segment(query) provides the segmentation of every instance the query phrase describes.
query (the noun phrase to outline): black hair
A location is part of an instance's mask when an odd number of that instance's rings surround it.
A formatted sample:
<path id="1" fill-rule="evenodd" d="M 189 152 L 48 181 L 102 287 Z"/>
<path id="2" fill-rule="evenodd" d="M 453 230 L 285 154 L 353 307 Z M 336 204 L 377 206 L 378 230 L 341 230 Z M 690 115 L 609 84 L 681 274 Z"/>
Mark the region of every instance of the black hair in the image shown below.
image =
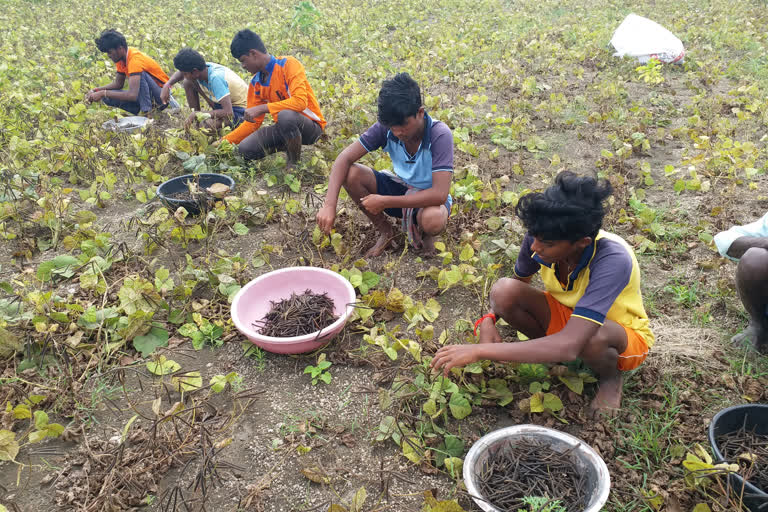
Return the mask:
<path id="1" fill-rule="evenodd" d="M 590 176 L 581 176 L 569 171 L 563 171 L 556 176 L 555 184 L 547 188 L 544 192 L 530 193 L 521 198 L 516 207 L 516 213 L 529 233 L 540 240 L 553 241 L 565 240 L 574 242 L 585 237 L 596 237 L 601 227 L 605 213 L 603 201 L 611 195 L 613 191 L 609 182 L 605 180 L 598 180 Z"/>
<path id="2" fill-rule="evenodd" d="M 243 55 L 248 53 L 252 48 L 262 53 L 267 53 L 267 50 L 262 40 L 259 35 L 248 29 L 244 29 L 236 33 L 230 45 L 231 54 L 235 59 L 239 59 Z"/>
<path id="3" fill-rule="evenodd" d="M 416 81 L 407 73 L 399 73 L 392 78 L 383 82 L 378 98 L 378 121 L 387 127 L 403 125 L 408 117 L 416 115 L 422 105 L 420 89 Z"/>
<path id="4" fill-rule="evenodd" d="M 114 29 L 107 29 L 102 32 L 99 37 L 95 39 L 95 43 L 100 52 L 106 53 L 110 50 L 122 47 L 127 48 L 127 42 L 125 37 L 121 33 Z"/>
<path id="5" fill-rule="evenodd" d="M 200 53 L 191 48 L 184 48 L 176 54 L 173 61 L 175 68 L 183 72 L 191 72 L 194 70 L 202 70 L 206 68 L 206 61 Z"/>

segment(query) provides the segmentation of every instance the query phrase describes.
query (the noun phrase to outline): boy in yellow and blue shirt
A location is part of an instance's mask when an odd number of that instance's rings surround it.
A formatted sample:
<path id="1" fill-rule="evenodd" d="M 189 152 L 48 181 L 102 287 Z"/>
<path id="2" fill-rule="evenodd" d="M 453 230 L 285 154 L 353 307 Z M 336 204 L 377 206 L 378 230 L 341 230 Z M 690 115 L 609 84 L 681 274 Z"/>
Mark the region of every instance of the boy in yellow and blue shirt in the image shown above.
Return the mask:
<path id="1" fill-rule="evenodd" d="M 478 319 L 479 343 L 475 345 L 456 345 L 443 347 L 435 355 L 431 365 L 447 374 L 451 368 L 484 359 L 533 363 L 548 363 L 581 359 L 599 375 L 599 388 L 591 407 L 593 412 L 619 409 L 621 401 L 622 372 L 636 368 L 644 361 L 655 340 L 642 302 L 639 267 L 631 247 L 619 236 L 600 230 L 604 214 L 603 202 L 612 192 L 610 184 L 565 171 L 557 176 L 555 184 L 542 193 L 531 193 L 520 199 L 515 211 L 527 230 L 515 267 L 513 278 L 504 278 L 495 283 L 490 294 L 491 312 Z M 528 337 L 529 341 L 504 343 L 495 325 L 498 316 Z M 532 287 L 529 282 L 536 273 L 540 274 L 545 291 Z"/>
<path id="2" fill-rule="evenodd" d="M 176 83 L 182 81 L 188 104 L 193 111 L 201 110 L 200 97 L 202 97 L 211 109 L 209 113 L 211 117 L 205 121 L 205 126 L 212 129 L 219 129 L 224 122 L 236 128 L 243 121 L 245 109 L 247 102 L 247 87 L 244 81 L 233 71 L 227 67 L 211 62 L 206 62 L 202 55 L 192 48 L 182 48 L 174 58 L 174 65 L 178 71 L 172 75 L 162 88 L 161 99 L 166 102 L 170 95 L 170 89 Z M 184 123 L 187 128 L 197 120 L 196 114 L 194 111 Z"/>

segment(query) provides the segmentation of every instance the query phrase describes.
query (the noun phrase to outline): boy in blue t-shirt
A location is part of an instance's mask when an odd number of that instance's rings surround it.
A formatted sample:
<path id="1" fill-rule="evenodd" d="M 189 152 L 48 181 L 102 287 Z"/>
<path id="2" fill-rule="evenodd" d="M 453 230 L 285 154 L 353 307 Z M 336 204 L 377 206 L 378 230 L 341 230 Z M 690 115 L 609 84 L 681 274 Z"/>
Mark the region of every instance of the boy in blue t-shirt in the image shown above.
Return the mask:
<path id="1" fill-rule="evenodd" d="M 383 82 L 378 99 L 378 121 L 355 142 L 346 147 L 337 158 L 332 167 L 325 201 L 316 218 L 319 229 L 329 234 L 335 221 L 339 193 L 342 186 L 375 227 L 379 237 L 366 256 L 378 256 L 390 245 L 395 235 L 394 229 L 384 214 L 399 218 L 411 244 L 427 256 L 435 252 L 435 237 L 445 229 L 453 200 L 449 195 L 453 168 L 453 138 L 448 126 L 431 118 L 423 108 L 419 85 L 406 73 L 401 73 Z M 373 170 L 356 162 L 366 154 L 380 148 L 387 152 L 391 159 L 394 172 Z"/>
<path id="2" fill-rule="evenodd" d="M 189 106 L 194 111 L 201 110 L 200 103 L 201 95 L 211 109 L 210 114 L 211 118 L 206 120 L 205 127 L 212 129 L 219 129 L 224 122 L 235 128 L 243 121 L 247 98 L 247 85 L 237 74 L 227 67 L 214 63 L 206 62 L 201 54 L 190 48 L 183 48 L 174 58 L 174 65 L 178 71 L 173 74 L 163 87 L 161 93 L 161 99 L 169 97 L 171 87 L 176 83 L 183 80 L 183 85 Z M 197 121 L 197 117 L 195 112 L 186 119 L 185 129 Z"/>

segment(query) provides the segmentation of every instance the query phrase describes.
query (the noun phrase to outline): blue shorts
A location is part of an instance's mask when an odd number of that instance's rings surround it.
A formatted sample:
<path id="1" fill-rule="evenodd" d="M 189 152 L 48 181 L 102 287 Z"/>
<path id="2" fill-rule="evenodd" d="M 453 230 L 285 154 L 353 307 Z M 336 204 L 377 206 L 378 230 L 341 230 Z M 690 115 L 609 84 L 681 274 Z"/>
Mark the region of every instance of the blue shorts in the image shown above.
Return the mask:
<path id="1" fill-rule="evenodd" d="M 377 194 L 385 196 L 401 196 L 406 194 L 408 187 L 404 184 L 393 179 L 389 173 L 372 170 L 375 176 L 377 189 Z M 383 211 L 391 217 L 402 218 L 402 208 L 387 208 Z M 452 199 L 449 193 L 445 204 L 450 217 L 452 203 Z M 419 208 L 414 208 L 413 213 L 413 223 L 418 226 L 417 216 Z"/>
<path id="2" fill-rule="evenodd" d="M 236 127 L 244 121 L 244 116 L 245 108 L 238 106 L 232 106 L 233 114 L 232 124 L 232 128 Z M 218 110 L 223 108 L 220 103 L 214 103 L 214 110 Z"/>

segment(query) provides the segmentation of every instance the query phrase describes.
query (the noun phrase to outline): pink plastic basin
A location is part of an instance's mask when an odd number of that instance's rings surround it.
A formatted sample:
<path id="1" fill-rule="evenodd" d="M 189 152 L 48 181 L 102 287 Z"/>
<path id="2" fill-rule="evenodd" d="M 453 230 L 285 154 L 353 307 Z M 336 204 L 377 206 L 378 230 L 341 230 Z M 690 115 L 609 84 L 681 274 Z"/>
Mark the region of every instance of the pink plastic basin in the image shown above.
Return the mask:
<path id="1" fill-rule="evenodd" d="M 326 344 L 343 329 L 347 319 L 353 310 L 356 297 L 354 289 L 347 279 L 334 271 L 313 267 L 291 267 L 270 272 L 250 281 L 236 294 L 231 307 L 231 316 L 236 328 L 252 342 L 267 351 L 284 354 L 296 354 L 315 350 Z M 262 319 L 271 309 L 271 301 L 277 302 L 290 297 L 291 293 L 301 294 L 310 289 L 314 293 L 327 293 L 334 303 L 334 314 L 339 317 L 334 323 L 322 330 L 308 335 L 282 338 L 261 335 L 252 325 L 254 321 Z"/>

